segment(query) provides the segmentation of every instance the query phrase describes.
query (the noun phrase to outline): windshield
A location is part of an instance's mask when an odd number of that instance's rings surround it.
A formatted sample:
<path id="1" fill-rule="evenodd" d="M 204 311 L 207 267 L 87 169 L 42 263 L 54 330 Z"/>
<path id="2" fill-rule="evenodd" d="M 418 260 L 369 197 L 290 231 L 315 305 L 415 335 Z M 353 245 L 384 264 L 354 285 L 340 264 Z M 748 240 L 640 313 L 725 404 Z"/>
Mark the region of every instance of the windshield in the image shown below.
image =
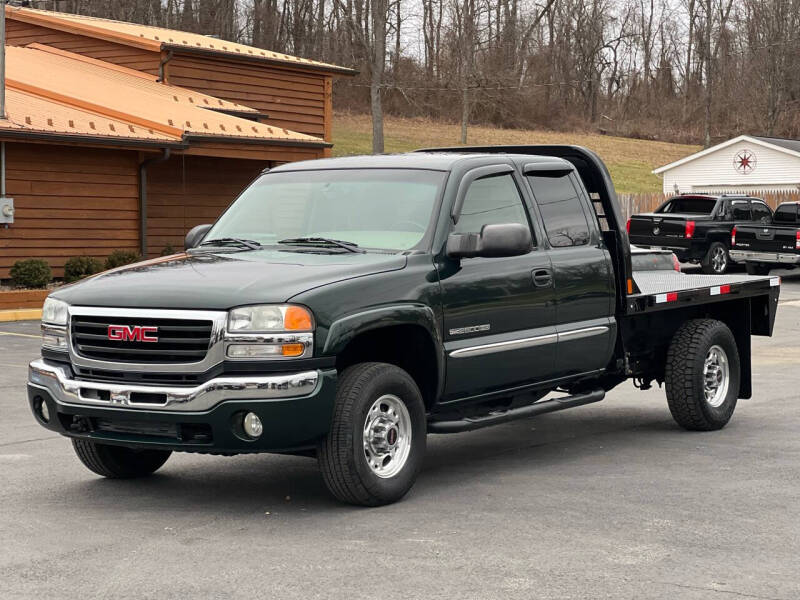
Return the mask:
<path id="1" fill-rule="evenodd" d="M 658 213 L 695 214 L 711 214 L 717 202 L 716 198 L 700 197 L 677 197 L 670 200 L 656 211 Z"/>
<path id="2" fill-rule="evenodd" d="M 223 238 L 251 240 L 263 245 L 283 244 L 297 250 L 304 244 L 300 238 L 321 238 L 354 244 L 361 248 L 399 251 L 413 249 L 421 243 L 431 221 L 434 208 L 446 173 L 437 171 L 398 169 L 357 169 L 281 172 L 264 175 L 253 183 L 220 218 L 205 238 L 204 244 Z"/>

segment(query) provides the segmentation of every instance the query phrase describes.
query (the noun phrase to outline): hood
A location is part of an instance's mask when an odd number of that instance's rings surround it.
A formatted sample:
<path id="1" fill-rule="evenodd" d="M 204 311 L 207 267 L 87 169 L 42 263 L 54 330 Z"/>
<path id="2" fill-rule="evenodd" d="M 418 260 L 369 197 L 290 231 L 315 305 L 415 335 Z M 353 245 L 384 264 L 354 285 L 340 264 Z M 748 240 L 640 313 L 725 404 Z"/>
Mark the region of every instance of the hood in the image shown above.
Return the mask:
<path id="1" fill-rule="evenodd" d="M 72 305 L 135 308 L 226 310 L 239 305 L 284 302 L 304 291 L 339 281 L 404 268 L 406 256 L 369 253 L 316 254 L 265 249 L 245 252 L 201 252 L 176 255 L 138 263 L 103 273 L 78 283 L 57 290 L 52 296 Z"/>

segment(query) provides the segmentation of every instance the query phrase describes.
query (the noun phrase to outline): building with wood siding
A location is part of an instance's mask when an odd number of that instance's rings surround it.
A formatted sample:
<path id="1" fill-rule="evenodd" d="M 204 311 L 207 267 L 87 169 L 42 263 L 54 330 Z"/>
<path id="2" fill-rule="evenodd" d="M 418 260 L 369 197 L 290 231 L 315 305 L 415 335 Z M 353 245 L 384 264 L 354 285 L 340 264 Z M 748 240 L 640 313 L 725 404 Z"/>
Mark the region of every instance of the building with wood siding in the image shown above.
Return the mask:
<path id="1" fill-rule="evenodd" d="M 7 120 L 0 120 L 0 141 L 5 142 L 7 162 L 7 195 L 15 199 L 15 222 L 0 231 L 0 278 L 7 278 L 10 266 L 19 258 L 44 257 L 60 277 L 65 260 L 76 255 L 105 256 L 117 248 L 140 250 L 147 256 L 156 256 L 168 245 L 180 250 L 185 232 L 196 224 L 213 221 L 251 179 L 271 165 L 329 155 L 332 123 L 331 77 L 354 73 L 348 69 L 182 32 L 59 13 L 6 7 L 8 37 L 7 58 Z"/>

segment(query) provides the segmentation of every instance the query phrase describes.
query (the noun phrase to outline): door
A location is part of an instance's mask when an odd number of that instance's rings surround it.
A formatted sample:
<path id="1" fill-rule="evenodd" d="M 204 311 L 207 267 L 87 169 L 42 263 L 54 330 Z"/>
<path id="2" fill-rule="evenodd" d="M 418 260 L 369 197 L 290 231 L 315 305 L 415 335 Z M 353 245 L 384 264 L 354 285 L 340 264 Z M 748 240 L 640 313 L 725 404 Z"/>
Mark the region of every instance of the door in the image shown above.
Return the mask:
<path id="1" fill-rule="evenodd" d="M 445 401 L 527 384 L 552 376 L 557 338 L 554 323 L 555 314 L 551 265 L 546 249 L 539 247 L 533 230 L 534 249 L 528 254 L 516 257 L 451 259 L 444 257 L 438 265 L 442 297 L 447 373 Z M 528 212 L 515 177 L 511 172 L 475 180 L 467 190 L 457 224 L 451 227 L 454 233 L 480 232 L 486 224 L 519 223 L 531 228 Z"/>
<path id="2" fill-rule="evenodd" d="M 573 171 L 533 171 L 525 174 L 532 190 L 550 248 L 554 277 L 558 339 L 555 372 L 557 377 L 565 377 L 605 368 L 611 357 L 616 337 L 616 322 L 614 318 L 615 292 L 610 256 L 604 245 L 597 220 L 585 189 Z"/>

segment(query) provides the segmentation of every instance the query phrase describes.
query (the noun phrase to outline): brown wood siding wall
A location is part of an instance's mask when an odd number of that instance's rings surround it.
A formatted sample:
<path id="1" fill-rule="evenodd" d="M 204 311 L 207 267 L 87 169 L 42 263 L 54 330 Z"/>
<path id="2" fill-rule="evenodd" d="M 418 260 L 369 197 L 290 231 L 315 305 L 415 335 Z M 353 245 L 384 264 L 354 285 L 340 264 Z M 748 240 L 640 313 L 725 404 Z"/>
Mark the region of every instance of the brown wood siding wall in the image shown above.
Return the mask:
<path id="1" fill-rule="evenodd" d="M 15 222 L 7 228 L 0 228 L 0 279 L 8 278 L 10 268 L 16 260 L 28 258 L 44 258 L 49 262 L 56 277 L 63 277 L 63 265 L 72 256 L 86 255 L 104 258 L 116 248 L 137 250 L 139 246 L 139 226 L 137 153 L 130 151 L 16 143 L 6 144 L 7 158 L 7 193 L 15 202 Z"/>
<path id="2" fill-rule="evenodd" d="M 152 74 L 157 75 L 160 58 L 160 54 L 128 46 L 90 37 L 73 34 L 18 21 L 7 19 L 7 44 L 17 46 L 24 46 L 35 42 L 127 67 Z"/>
<path id="3" fill-rule="evenodd" d="M 148 257 L 158 256 L 168 244 L 178 251 L 182 249 L 185 234 L 196 225 L 213 222 L 250 182 L 265 168 L 271 166 L 269 162 L 193 156 L 175 156 L 166 163 L 154 165 L 148 169 Z"/>
<path id="4" fill-rule="evenodd" d="M 325 85 L 326 75 L 294 71 L 277 67 L 176 54 L 169 63 L 168 71 L 169 83 L 203 92 L 211 95 L 255 108 L 270 115 L 266 122 L 275 126 L 323 138 L 326 134 Z"/>

